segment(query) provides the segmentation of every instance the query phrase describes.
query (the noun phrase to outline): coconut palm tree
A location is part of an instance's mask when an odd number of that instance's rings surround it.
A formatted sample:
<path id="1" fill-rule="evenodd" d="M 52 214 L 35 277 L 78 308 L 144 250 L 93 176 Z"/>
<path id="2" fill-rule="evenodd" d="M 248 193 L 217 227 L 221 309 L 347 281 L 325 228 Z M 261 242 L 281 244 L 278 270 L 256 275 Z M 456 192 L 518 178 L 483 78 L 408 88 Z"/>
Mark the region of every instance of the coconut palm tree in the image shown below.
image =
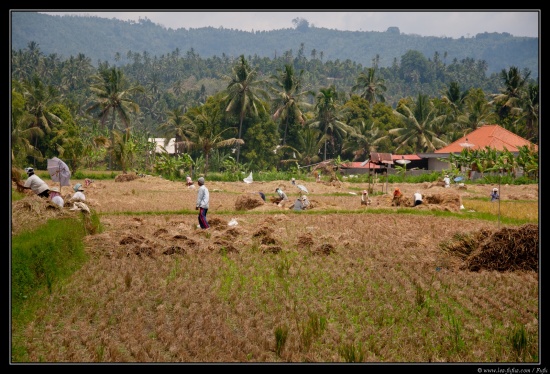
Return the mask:
<path id="1" fill-rule="evenodd" d="M 368 101 L 372 106 L 378 102 L 385 103 L 385 98 L 383 93 L 387 90 L 384 80 L 375 76 L 376 68 L 369 68 L 366 73 L 360 73 L 356 80 L 356 84 L 352 87 L 352 91 L 361 90 L 360 96 Z"/>
<path id="2" fill-rule="evenodd" d="M 461 92 L 460 87 L 458 83 L 453 81 L 450 84 L 448 89 L 443 96 L 443 101 L 447 103 L 451 107 L 455 113 L 459 113 L 463 108 L 465 99 L 468 94 L 468 91 Z"/>
<path id="3" fill-rule="evenodd" d="M 167 120 L 158 127 L 158 131 L 163 134 L 166 140 L 164 144 L 168 144 L 169 141 L 175 134 L 176 138 L 176 142 L 179 142 L 187 140 L 187 134 L 186 132 L 189 127 L 188 122 L 185 117 L 185 111 L 183 106 L 179 106 L 179 107 L 168 112 Z"/>
<path id="4" fill-rule="evenodd" d="M 426 95 L 419 94 L 416 101 L 411 108 L 405 103 L 401 103 L 395 111 L 394 109 L 394 113 L 402 122 L 404 127 L 394 128 L 388 131 L 390 135 L 395 136 L 394 141 L 398 143 L 396 151 L 406 146 L 411 146 L 414 152 L 431 152 L 438 148 L 448 144 L 437 136 L 437 126 L 444 120 L 443 116 L 437 116 L 435 108 Z"/>
<path id="5" fill-rule="evenodd" d="M 36 137 L 40 137 L 44 134 L 42 129 L 33 125 L 35 119 L 33 115 L 24 110 L 24 101 L 22 95 L 12 89 L 12 108 L 11 115 L 12 119 L 11 124 L 11 160 L 13 164 L 20 164 L 24 162 L 27 156 L 32 156 L 41 159 L 42 157 L 41 152 L 32 145 L 32 139 Z"/>
<path id="6" fill-rule="evenodd" d="M 208 166 L 209 156 L 212 150 L 227 147 L 244 144 L 243 140 L 239 138 L 225 138 L 226 134 L 233 134 L 237 131 L 237 127 L 228 127 L 222 130 L 221 125 L 222 115 L 218 106 L 210 106 L 205 104 L 198 107 L 191 108 L 183 118 L 187 126 L 185 131 L 187 140 L 180 142 L 182 147 L 189 150 L 193 149 L 201 151 L 205 159 L 204 174 L 206 175 L 208 171 Z"/>
<path id="7" fill-rule="evenodd" d="M 521 101 L 524 96 L 525 98 L 524 92 L 528 84 L 528 79 L 530 75 L 530 71 L 526 71 L 522 77 L 522 75 L 518 67 L 512 65 L 507 72 L 506 69 L 502 69 L 500 76 L 505 88 L 500 92 L 502 93 L 492 95 L 497 112 L 501 118 L 505 118 L 510 114 L 518 114 L 521 110 Z"/>
<path id="8" fill-rule="evenodd" d="M 466 97 L 464 101 L 463 112 L 458 116 L 457 121 L 461 126 L 464 131 L 458 137 L 464 136 L 465 133 L 475 130 L 485 124 L 491 123 L 497 120 L 498 116 L 494 113 L 492 105 L 486 100 L 485 95 L 481 89 L 471 89 Z"/>
<path id="9" fill-rule="evenodd" d="M 257 71 L 251 68 L 242 54 L 239 59 L 239 63 L 233 68 L 233 77 L 228 77 L 229 83 L 226 89 L 226 93 L 223 100 L 227 100 L 226 112 L 232 113 L 237 115 L 239 119 L 238 134 L 238 139 L 242 139 L 242 128 L 244 119 L 249 112 L 253 112 L 257 115 L 260 110 L 265 110 L 264 104 L 259 98 L 268 98 L 268 94 L 260 87 L 264 82 L 256 79 L 257 75 Z M 239 164 L 240 150 L 241 143 L 237 143 L 237 153 L 236 160 Z"/>
<path id="10" fill-rule="evenodd" d="M 131 122 L 130 113 L 139 113 L 140 108 L 138 104 L 132 100 L 131 95 L 138 92 L 145 92 L 141 86 L 129 86 L 124 77 L 123 72 L 115 67 L 108 69 L 101 69 L 98 75 L 93 76 L 94 82 L 91 87 L 91 91 L 96 95 L 96 99 L 92 103 L 86 111 L 91 112 L 98 111 L 98 116 L 103 126 L 110 117 L 111 123 L 111 132 L 116 129 L 117 117 L 124 125 L 126 131 L 129 135 Z M 114 144 L 114 135 L 112 132 L 111 137 L 111 150 Z M 112 153 L 109 162 L 109 167 L 112 168 Z"/>
<path id="11" fill-rule="evenodd" d="M 367 122 L 361 121 L 359 125 L 354 126 L 356 130 L 355 134 L 352 134 L 347 141 L 347 145 L 346 148 L 350 150 L 353 157 L 352 161 L 362 160 L 367 159 L 371 151 L 372 152 L 376 151 L 376 144 L 387 138 L 386 134 L 376 126 L 374 119 Z"/>
<path id="12" fill-rule="evenodd" d="M 522 107 L 521 108 L 522 110 L 520 118 L 516 122 L 520 121 L 525 121 L 525 138 L 535 143 L 538 143 L 539 111 L 539 84 L 529 84 L 524 94 L 524 98 L 521 102 Z"/>
<path id="13" fill-rule="evenodd" d="M 272 117 L 275 121 L 279 119 L 284 123 L 284 132 L 282 145 L 286 144 L 287 132 L 290 120 L 296 121 L 303 125 L 306 119 L 301 109 L 302 106 L 307 107 L 307 103 L 299 101 L 301 97 L 311 93 L 307 91 L 300 92 L 301 88 L 301 79 L 303 72 L 302 69 L 297 77 L 291 64 L 285 64 L 283 71 L 279 70 L 279 75 L 272 75 L 273 83 L 274 86 L 269 88 L 275 97 L 272 105 L 275 111 Z"/>
<path id="14" fill-rule="evenodd" d="M 42 149 L 38 141 L 45 133 L 49 133 L 54 124 L 62 123 L 62 120 L 50 110 L 57 101 L 58 95 L 53 86 L 45 86 L 39 77 L 35 75 L 28 81 L 22 82 L 22 90 L 25 101 L 25 110 L 33 116 L 32 127 L 36 127 L 42 130 L 41 132 L 35 131 L 32 134 L 32 142 L 35 149 Z M 36 157 L 33 164 L 35 166 Z"/>
<path id="15" fill-rule="evenodd" d="M 299 166 L 305 167 L 321 162 L 320 151 L 324 144 L 326 136 L 322 134 L 318 130 L 308 127 L 300 129 L 297 135 L 298 144 L 297 148 L 287 145 L 277 147 L 276 152 L 282 154 L 280 163 L 285 164 L 295 163 Z"/>
<path id="16" fill-rule="evenodd" d="M 321 135 L 325 135 L 324 150 L 323 160 L 326 160 L 327 154 L 327 143 L 331 144 L 334 152 L 335 147 L 335 143 L 338 138 L 340 140 L 349 133 L 354 132 L 353 128 L 345 123 L 342 119 L 344 114 L 338 101 L 338 94 L 333 84 L 329 88 L 321 88 L 316 96 L 315 117 L 309 125 L 311 128 L 319 130 Z"/>

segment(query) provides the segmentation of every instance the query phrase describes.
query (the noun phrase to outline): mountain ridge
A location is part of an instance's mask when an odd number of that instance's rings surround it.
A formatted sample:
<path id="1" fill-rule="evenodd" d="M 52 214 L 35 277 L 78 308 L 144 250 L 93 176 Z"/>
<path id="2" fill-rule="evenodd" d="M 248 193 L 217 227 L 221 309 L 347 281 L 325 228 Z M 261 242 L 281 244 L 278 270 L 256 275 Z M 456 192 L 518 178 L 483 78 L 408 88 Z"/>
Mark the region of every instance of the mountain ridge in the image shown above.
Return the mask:
<path id="1" fill-rule="evenodd" d="M 487 74 L 497 73 L 512 66 L 530 70 L 533 78 L 539 77 L 539 38 L 516 37 L 506 33 L 481 33 L 469 38 L 434 37 L 400 33 L 398 27 L 390 27 L 385 32 L 369 31 L 344 31 L 313 27 L 302 27 L 281 29 L 270 31 L 247 31 L 212 27 L 171 29 L 155 23 L 145 18 L 138 21 L 125 21 L 94 16 L 50 15 L 27 11 L 12 11 L 10 19 L 10 42 L 12 50 L 25 49 L 31 41 L 37 43 L 41 52 L 46 55 L 55 54 L 63 58 L 84 54 L 91 59 L 94 65 L 106 61 L 114 65 L 122 65 L 130 52 L 147 52 L 151 57 L 191 51 L 201 57 L 225 56 L 236 58 L 240 55 L 272 58 L 285 54 L 291 56 L 301 54 L 308 58 L 318 58 L 325 61 L 336 60 L 350 60 L 367 67 L 372 66 L 375 60 L 378 66 L 387 67 L 399 62 L 401 57 L 409 50 L 419 51 L 430 59 L 438 57 L 445 63 L 468 58 L 487 61 Z"/>

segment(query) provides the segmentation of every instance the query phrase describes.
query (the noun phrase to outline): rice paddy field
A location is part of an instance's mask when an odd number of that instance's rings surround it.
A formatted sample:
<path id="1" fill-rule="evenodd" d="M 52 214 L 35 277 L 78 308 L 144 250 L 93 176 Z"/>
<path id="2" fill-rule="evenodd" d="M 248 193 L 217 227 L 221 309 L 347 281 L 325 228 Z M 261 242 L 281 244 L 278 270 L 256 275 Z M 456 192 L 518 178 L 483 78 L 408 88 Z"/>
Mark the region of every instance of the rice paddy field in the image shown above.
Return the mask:
<path id="1" fill-rule="evenodd" d="M 428 184 L 396 184 L 374 187 L 367 205 L 361 203 L 361 192 L 366 186 L 350 183 L 297 183 L 306 186 L 311 207 L 297 212 L 291 207 L 302 191 L 288 181 L 242 183 L 205 181 L 210 193 L 209 230 L 197 229 L 196 190 L 155 176 L 123 181 L 109 180 L 95 181 L 85 189 L 87 207 L 100 216 L 103 231 L 84 237 L 88 260 L 65 281 L 38 295 L 46 301 L 27 325 L 11 325 L 12 340 L 18 347 L 14 363 L 303 363 L 424 364 L 433 369 L 446 365 L 478 364 L 469 371 L 489 363 L 511 368 L 514 364 L 538 364 L 541 360 L 539 261 L 539 185 L 501 186 L 501 202 L 491 203 L 489 197 L 493 184 L 445 188 Z M 87 213 L 73 209 L 71 204 L 56 210 L 33 195 L 12 203 L 12 236 L 34 228 L 47 218 L 69 217 Z M 277 186 L 284 190 L 290 201 L 280 204 L 272 203 Z M 424 196 L 424 204 L 413 208 L 411 195 L 418 190 Z M 390 194 L 398 186 L 405 196 L 398 206 Z M 70 194 L 69 187 L 64 187 L 61 194 Z M 259 196 L 260 190 L 266 197 L 265 203 Z"/>

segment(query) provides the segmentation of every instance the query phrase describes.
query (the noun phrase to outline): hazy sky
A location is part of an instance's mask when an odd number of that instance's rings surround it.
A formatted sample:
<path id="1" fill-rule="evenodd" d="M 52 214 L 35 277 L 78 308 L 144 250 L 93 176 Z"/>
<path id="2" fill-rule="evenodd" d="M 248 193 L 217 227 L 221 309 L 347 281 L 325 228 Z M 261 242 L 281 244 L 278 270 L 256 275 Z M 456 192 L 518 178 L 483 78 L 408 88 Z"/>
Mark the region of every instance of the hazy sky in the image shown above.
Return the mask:
<path id="1" fill-rule="evenodd" d="M 398 27 L 403 34 L 417 34 L 423 36 L 452 37 L 452 38 L 471 37 L 478 33 L 489 32 L 506 32 L 516 36 L 538 37 L 540 30 L 540 9 L 519 10 L 493 10 L 451 11 L 447 10 L 419 11 L 374 11 L 366 12 L 358 10 L 346 11 L 339 10 L 299 11 L 292 10 L 278 11 L 262 10 L 258 12 L 242 11 L 211 11 L 199 12 L 195 10 L 149 11 L 135 11 L 113 12 L 88 10 L 54 12 L 40 11 L 40 13 L 60 15 L 67 14 L 90 15 L 108 18 L 116 18 L 124 21 L 146 19 L 168 28 L 198 28 L 208 26 L 248 31 L 273 30 L 294 27 L 292 20 L 298 18 L 306 19 L 312 25 L 322 28 L 355 31 L 385 31 L 390 27 Z"/>

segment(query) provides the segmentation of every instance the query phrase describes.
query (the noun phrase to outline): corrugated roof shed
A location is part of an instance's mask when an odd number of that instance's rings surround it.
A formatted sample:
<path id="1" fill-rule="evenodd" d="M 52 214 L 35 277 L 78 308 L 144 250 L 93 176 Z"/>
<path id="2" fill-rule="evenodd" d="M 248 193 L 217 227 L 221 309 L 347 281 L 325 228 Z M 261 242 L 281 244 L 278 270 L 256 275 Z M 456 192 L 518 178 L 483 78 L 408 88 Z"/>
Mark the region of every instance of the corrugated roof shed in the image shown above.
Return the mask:
<path id="1" fill-rule="evenodd" d="M 392 155 L 391 153 L 383 153 L 371 152 L 370 155 L 370 160 L 372 163 L 379 164 L 381 163 L 386 164 L 393 164 Z"/>

